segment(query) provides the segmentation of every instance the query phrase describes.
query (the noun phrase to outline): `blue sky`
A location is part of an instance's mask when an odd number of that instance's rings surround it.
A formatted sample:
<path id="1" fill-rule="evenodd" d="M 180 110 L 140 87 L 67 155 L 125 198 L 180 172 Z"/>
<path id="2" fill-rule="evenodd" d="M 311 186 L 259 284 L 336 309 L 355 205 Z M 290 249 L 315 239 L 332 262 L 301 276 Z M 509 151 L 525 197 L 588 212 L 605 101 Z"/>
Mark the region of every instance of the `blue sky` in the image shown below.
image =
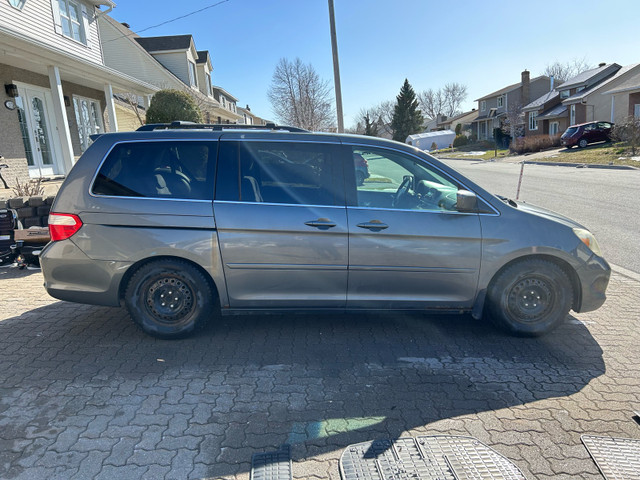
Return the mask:
<path id="1" fill-rule="evenodd" d="M 636 0 L 585 1 L 575 2 L 538 0 L 522 1 L 432 1 L 334 0 L 346 127 L 353 125 L 360 108 L 395 99 L 406 76 L 416 91 L 441 87 L 449 81 L 467 84 L 469 94 L 464 109 L 476 107 L 472 100 L 520 80 L 520 71 L 526 68 L 535 76 L 541 74 L 546 65 L 556 60 L 563 62 L 583 58 L 594 66 L 601 62 L 625 64 L 640 63 L 640 2 Z M 236 96 L 242 106 L 248 104 L 255 113 L 266 118 L 274 117 L 266 95 L 276 63 L 282 56 L 291 59 L 298 57 L 310 64 L 333 86 L 333 76 L 327 0 L 230 0 L 196 15 L 140 33 L 145 36 L 193 34 L 198 50 L 209 50 L 214 64 L 213 81 Z M 179 2 L 164 0 L 119 0 L 111 15 L 119 21 L 129 23 L 135 32 L 215 3 L 221 0 L 186 0 Z"/>

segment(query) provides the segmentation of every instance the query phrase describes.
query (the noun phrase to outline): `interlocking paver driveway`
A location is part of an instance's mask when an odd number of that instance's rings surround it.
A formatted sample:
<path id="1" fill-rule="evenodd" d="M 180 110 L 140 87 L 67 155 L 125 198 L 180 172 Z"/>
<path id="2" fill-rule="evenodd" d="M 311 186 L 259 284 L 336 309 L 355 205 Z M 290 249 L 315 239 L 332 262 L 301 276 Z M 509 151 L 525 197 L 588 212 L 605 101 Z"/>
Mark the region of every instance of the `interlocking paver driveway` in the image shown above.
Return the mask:
<path id="1" fill-rule="evenodd" d="M 579 440 L 582 433 L 640 438 L 640 426 L 630 418 L 640 407 L 640 367 L 639 363 L 640 283 L 614 273 L 606 306 L 594 313 L 574 315 L 553 334 L 537 339 L 514 338 L 461 316 L 384 315 L 337 315 L 225 317 L 195 337 L 179 341 L 161 341 L 144 335 L 133 326 L 124 310 L 57 302 L 44 292 L 41 273 L 0 268 L 0 479 L 152 479 L 249 478 L 251 453 L 274 450 L 284 443 L 291 443 L 295 478 L 339 479 L 338 458 L 348 444 L 380 438 L 443 433 L 474 436 L 515 462 L 529 478 L 602 478 Z"/>

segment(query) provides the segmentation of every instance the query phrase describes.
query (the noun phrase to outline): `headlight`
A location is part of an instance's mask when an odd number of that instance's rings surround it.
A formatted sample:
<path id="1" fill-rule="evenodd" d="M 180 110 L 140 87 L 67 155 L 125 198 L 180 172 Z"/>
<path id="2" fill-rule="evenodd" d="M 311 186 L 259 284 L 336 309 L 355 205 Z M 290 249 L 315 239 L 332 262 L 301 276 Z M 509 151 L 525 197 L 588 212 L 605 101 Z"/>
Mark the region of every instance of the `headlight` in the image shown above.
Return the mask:
<path id="1" fill-rule="evenodd" d="M 602 253 L 598 243 L 592 233 L 585 229 L 575 228 L 574 227 L 573 231 L 580 240 L 594 253 L 599 256 L 602 256 Z"/>

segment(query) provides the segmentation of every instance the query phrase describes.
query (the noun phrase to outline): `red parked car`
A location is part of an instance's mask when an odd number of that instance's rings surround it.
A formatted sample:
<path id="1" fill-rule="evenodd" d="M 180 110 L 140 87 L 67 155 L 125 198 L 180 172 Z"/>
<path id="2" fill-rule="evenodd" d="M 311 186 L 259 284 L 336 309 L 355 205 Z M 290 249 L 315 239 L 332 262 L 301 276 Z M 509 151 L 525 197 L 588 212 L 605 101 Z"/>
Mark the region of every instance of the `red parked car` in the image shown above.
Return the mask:
<path id="1" fill-rule="evenodd" d="M 595 121 L 571 126 L 565 131 L 561 137 L 561 144 L 569 148 L 577 145 L 578 147 L 583 148 L 592 143 L 604 141 L 611 141 L 610 135 L 613 124 L 609 122 L 601 121 Z"/>

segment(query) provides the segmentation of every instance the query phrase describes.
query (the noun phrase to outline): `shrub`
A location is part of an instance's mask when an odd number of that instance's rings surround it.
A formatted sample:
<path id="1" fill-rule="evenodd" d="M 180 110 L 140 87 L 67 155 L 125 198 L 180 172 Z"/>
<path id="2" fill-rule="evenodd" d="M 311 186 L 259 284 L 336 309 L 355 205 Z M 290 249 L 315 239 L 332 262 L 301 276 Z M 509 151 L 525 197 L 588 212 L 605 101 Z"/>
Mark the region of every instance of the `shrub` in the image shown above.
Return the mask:
<path id="1" fill-rule="evenodd" d="M 631 147 L 632 155 L 636 155 L 636 151 L 640 146 L 640 118 L 631 116 L 627 118 L 623 121 L 615 124 L 612 133 L 613 138 L 619 140 L 626 142 Z"/>
<path id="2" fill-rule="evenodd" d="M 167 89 L 157 92 L 153 97 L 146 116 L 146 123 L 170 123 L 174 121 L 181 121 L 202 122 L 201 112 L 189 94 L 178 90 Z"/>
<path id="3" fill-rule="evenodd" d="M 468 144 L 468 138 L 464 135 L 458 134 L 455 138 L 453 142 L 453 147 L 457 147 L 464 146 Z"/>
<path id="4" fill-rule="evenodd" d="M 430 149 L 431 151 L 438 150 L 438 146 L 436 142 L 434 142 L 436 141 L 432 142 Z"/>
<path id="5" fill-rule="evenodd" d="M 518 137 L 515 142 L 511 142 L 510 151 L 520 154 L 532 152 L 538 152 L 548 148 L 560 146 L 560 135 L 548 136 L 550 135 L 535 135 L 537 136 Z"/>

